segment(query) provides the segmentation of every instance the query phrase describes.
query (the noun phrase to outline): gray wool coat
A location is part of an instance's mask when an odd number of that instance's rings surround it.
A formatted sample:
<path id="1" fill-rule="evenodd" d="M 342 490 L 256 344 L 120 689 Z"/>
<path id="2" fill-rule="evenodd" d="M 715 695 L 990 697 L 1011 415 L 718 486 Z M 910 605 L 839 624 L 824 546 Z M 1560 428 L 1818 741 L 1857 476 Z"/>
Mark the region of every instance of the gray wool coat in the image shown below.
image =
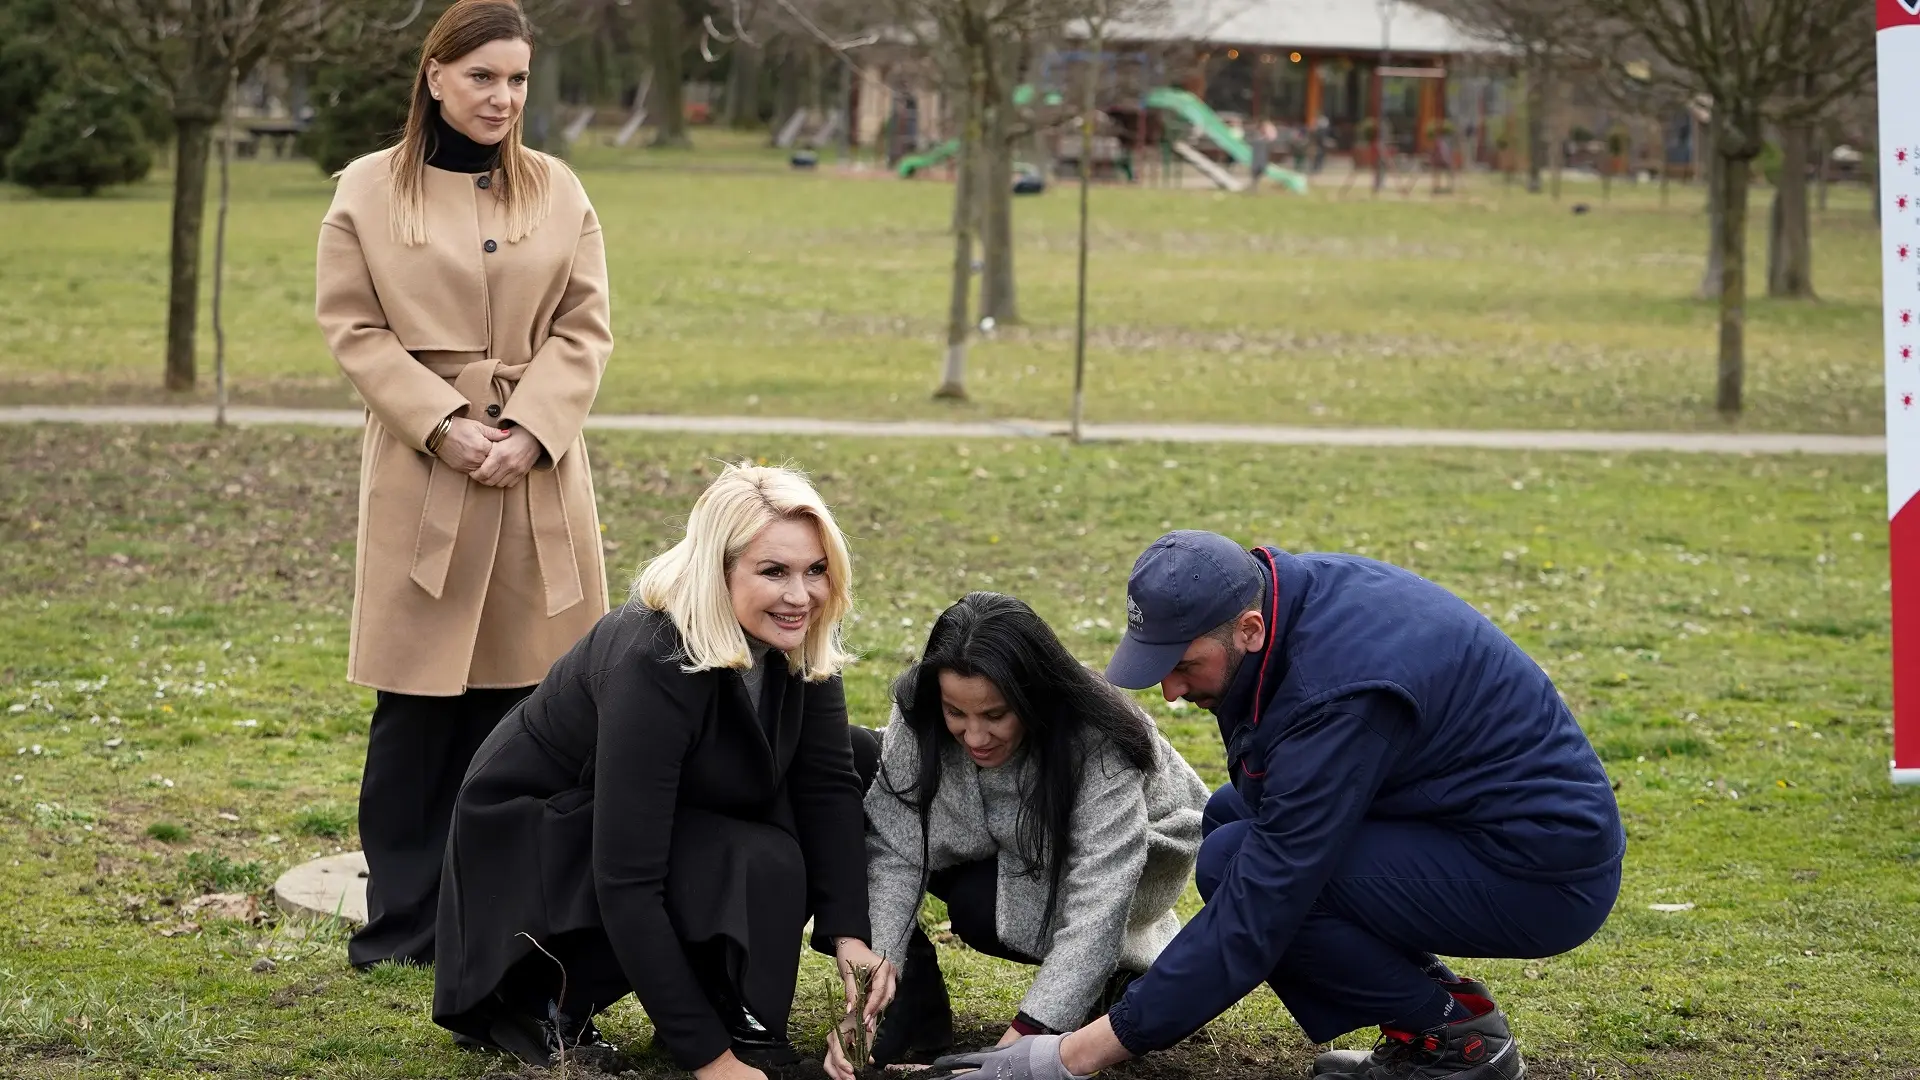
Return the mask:
<path id="1" fill-rule="evenodd" d="M 1022 789 L 1032 781 L 1031 761 L 1022 754 L 992 770 L 977 767 L 949 740 L 944 740 L 940 788 L 929 817 L 925 866 L 919 813 L 907 799 L 918 776 L 919 752 L 912 733 L 896 711 L 883 735 L 880 773 L 866 795 L 869 900 L 874 950 L 897 963 L 902 959 L 931 872 L 968 862 L 998 857 L 996 928 L 1002 943 L 1043 961 L 1021 1008 L 1028 1016 L 1058 1031 L 1078 1027 L 1115 969 L 1144 971 L 1181 928 L 1173 908 L 1191 876 L 1201 839 L 1201 817 L 1209 792 L 1193 768 L 1155 731 L 1156 770 L 1142 775 L 1104 740 L 1090 754 L 1071 819 L 1072 841 L 1051 931 L 1042 934 L 1049 882 L 1041 875 L 1024 874 L 1015 836 Z"/>

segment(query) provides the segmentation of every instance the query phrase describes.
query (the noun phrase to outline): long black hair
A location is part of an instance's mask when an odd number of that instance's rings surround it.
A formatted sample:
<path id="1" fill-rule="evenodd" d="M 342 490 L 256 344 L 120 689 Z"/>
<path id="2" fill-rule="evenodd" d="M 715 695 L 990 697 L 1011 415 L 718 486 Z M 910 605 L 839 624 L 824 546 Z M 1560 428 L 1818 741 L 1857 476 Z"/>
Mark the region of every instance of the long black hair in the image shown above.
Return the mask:
<path id="1" fill-rule="evenodd" d="M 982 590 L 967 595 L 943 612 L 931 629 L 923 657 L 894 683 L 893 699 L 919 750 L 919 774 L 908 789 L 897 791 L 887 778 L 888 791 L 918 809 L 922 826 L 924 867 L 929 815 L 939 788 L 943 759 L 962 750 L 946 727 L 939 677 L 944 670 L 962 677 L 983 676 L 993 683 L 1023 727 L 1022 750 L 1032 761 L 1025 771 L 1015 837 L 1024 874 L 1044 875 L 1050 884 L 1042 933 L 1051 924 L 1071 844 L 1071 817 L 1082 783 L 1086 753 L 1105 739 L 1113 745 L 1127 763 L 1145 773 L 1156 768 L 1152 724 L 1136 705 L 1074 658 L 1032 608 L 1018 598 Z"/>

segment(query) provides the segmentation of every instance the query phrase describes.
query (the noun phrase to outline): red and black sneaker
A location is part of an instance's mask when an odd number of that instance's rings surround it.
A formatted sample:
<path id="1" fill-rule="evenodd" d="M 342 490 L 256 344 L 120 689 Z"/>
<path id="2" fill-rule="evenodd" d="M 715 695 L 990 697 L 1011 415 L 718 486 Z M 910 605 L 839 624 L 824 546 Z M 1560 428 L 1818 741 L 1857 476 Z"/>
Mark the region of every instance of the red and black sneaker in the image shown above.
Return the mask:
<path id="1" fill-rule="evenodd" d="M 1502 1013 L 1496 1008 L 1477 1016 L 1438 1027 L 1413 1037 L 1408 1045 L 1408 1060 L 1412 1068 L 1403 1072 L 1387 1072 L 1376 1069 L 1366 1074 L 1366 1080 L 1507 1080 L 1524 1080 L 1526 1068 Z"/>
<path id="2" fill-rule="evenodd" d="M 1358 1080 L 1376 1068 L 1388 1070 L 1388 1075 L 1396 1077 L 1406 1075 L 1412 1068 L 1409 1046 L 1414 1038 L 1413 1033 L 1383 1029 L 1372 1050 L 1336 1050 L 1323 1052 L 1313 1061 L 1312 1076 L 1332 1080 Z M 1441 983 L 1461 1006 L 1465 1008 L 1476 1018 L 1497 1008 L 1485 983 L 1475 979 L 1461 978 L 1454 981 Z"/>
<path id="3" fill-rule="evenodd" d="M 1347 1080 L 1524 1080 L 1526 1068 L 1501 1011 L 1497 1009 L 1417 1034 L 1383 1030 L 1380 1044 L 1366 1070 L 1322 1075 Z"/>

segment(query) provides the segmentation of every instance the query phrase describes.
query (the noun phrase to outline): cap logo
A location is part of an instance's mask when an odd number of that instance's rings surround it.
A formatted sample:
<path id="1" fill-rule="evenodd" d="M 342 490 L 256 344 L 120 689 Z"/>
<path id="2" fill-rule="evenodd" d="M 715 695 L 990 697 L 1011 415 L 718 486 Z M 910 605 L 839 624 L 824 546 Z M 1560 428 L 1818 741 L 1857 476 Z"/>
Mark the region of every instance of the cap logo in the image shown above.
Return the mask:
<path id="1" fill-rule="evenodd" d="M 1144 615 L 1136 600 L 1129 595 L 1127 605 L 1127 620 L 1129 628 L 1134 631 L 1140 631 L 1144 625 Z"/>

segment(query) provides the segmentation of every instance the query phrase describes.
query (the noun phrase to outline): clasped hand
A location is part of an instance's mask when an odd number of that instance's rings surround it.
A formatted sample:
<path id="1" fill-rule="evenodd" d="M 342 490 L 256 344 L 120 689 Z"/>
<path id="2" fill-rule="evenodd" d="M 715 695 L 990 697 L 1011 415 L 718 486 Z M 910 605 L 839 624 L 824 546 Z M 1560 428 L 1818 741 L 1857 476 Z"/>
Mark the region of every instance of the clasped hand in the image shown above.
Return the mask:
<path id="1" fill-rule="evenodd" d="M 437 456 L 451 467 L 467 475 L 476 482 L 488 486 L 504 488 L 513 486 L 522 480 L 538 461 L 542 450 L 540 443 L 524 428 L 499 429 L 465 418 L 454 418 L 446 436 L 441 441 Z"/>

